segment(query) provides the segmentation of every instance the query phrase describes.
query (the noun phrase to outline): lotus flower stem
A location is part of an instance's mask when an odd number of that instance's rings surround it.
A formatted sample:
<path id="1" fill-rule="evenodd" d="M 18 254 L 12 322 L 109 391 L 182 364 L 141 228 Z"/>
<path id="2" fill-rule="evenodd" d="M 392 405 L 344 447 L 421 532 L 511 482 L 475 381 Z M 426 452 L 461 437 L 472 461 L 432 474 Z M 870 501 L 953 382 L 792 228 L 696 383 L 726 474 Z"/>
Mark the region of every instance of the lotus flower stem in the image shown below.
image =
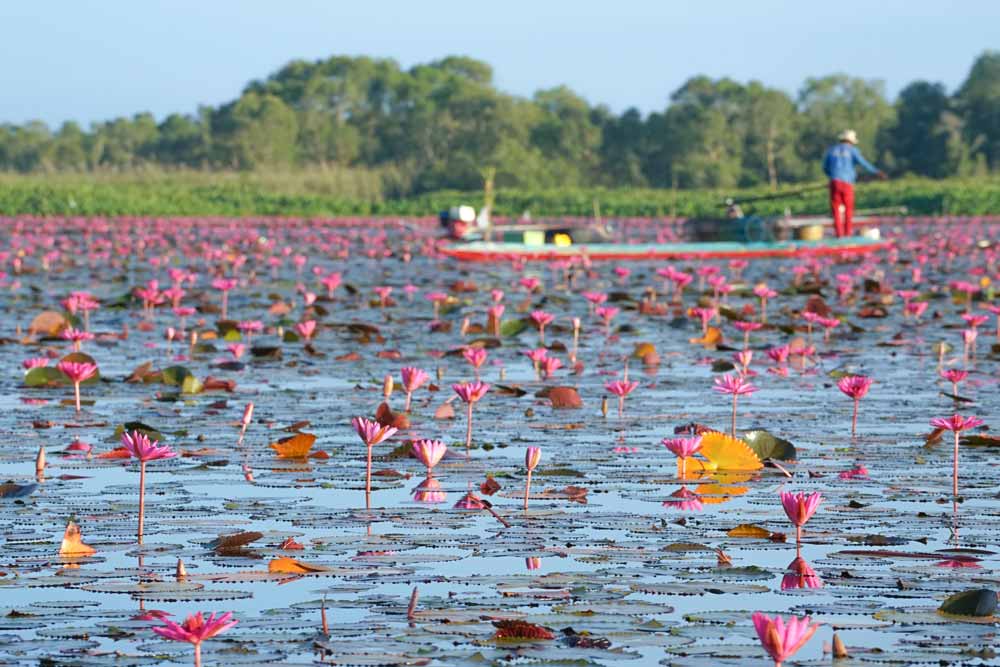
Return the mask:
<path id="1" fill-rule="evenodd" d="M 532 470 L 529 469 L 527 472 L 523 508 L 526 512 L 528 509 L 529 499 L 531 486 L 532 474 Z"/>
<path id="2" fill-rule="evenodd" d="M 466 442 L 465 444 L 467 457 L 468 458 L 470 452 L 472 436 L 473 403 L 469 402 L 467 405 L 467 419 Z"/>
<path id="3" fill-rule="evenodd" d="M 75 409 L 78 415 L 81 411 L 80 382 L 76 381 L 74 383 L 74 387 Z"/>
<path id="4" fill-rule="evenodd" d="M 365 498 L 366 510 L 371 510 L 371 483 L 372 461 L 372 445 L 368 445 L 367 448 L 366 475 Z"/>
<path id="5" fill-rule="evenodd" d="M 404 412 L 409 413 L 411 406 L 412 392 L 406 390 L 406 397 L 405 401 Z"/>
<path id="6" fill-rule="evenodd" d="M 953 497 L 958 497 L 959 455 L 959 447 L 960 431 L 956 430 L 954 433 L 954 444 L 953 467 Z"/>
<path id="7" fill-rule="evenodd" d="M 857 422 L 859 407 L 860 398 L 855 398 L 854 403 L 852 421 L 852 438 L 856 436 L 856 432 Z"/>
<path id="8" fill-rule="evenodd" d="M 731 426 L 731 437 L 736 440 L 736 430 L 737 408 L 737 402 L 738 394 L 734 393 L 732 403 Z"/>
<path id="9" fill-rule="evenodd" d="M 145 483 L 146 461 L 140 460 L 139 500 L 139 506 L 138 529 L 137 541 L 140 546 L 143 542 L 144 522 L 144 509 L 145 505 L 144 500 Z M 196 647 L 196 665 L 200 661 L 199 654 Z"/>

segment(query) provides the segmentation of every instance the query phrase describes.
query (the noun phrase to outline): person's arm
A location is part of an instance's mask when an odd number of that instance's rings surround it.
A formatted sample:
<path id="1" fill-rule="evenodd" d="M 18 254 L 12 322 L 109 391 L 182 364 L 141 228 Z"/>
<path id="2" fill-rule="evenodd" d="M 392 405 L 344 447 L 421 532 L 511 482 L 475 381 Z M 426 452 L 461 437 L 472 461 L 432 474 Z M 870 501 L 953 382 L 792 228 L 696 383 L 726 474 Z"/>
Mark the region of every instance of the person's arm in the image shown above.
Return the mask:
<path id="1" fill-rule="evenodd" d="M 827 177 L 830 178 L 832 177 L 832 151 L 827 150 L 823 160 L 823 170 Z"/>
<path id="2" fill-rule="evenodd" d="M 860 151 L 857 147 L 852 147 L 852 151 L 855 163 L 861 166 L 870 173 L 875 174 L 881 173 L 879 169 L 867 161 L 862 155 Z"/>

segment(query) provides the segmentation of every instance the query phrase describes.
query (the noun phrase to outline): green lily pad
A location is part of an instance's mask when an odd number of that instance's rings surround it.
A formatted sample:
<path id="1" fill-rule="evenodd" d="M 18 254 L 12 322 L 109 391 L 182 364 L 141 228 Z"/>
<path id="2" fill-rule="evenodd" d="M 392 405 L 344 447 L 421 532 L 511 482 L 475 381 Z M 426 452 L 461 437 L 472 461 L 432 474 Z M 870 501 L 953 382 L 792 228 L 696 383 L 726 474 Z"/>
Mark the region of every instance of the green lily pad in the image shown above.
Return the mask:
<path id="1" fill-rule="evenodd" d="M 742 433 L 742 438 L 757 455 L 762 460 L 771 459 L 783 461 L 793 461 L 797 459 L 796 449 L 792 443 L 763 430 L 754 430 Z"/>
<path id="2" fill-rule="evenodd" d="M 947 598 L 939 608 L 939 612 L 952 615 L 982 617 L 991 616 L 995 614 L 998 605 L 997 592 L 989 589 L 975 589 L 957 593 Z"/>

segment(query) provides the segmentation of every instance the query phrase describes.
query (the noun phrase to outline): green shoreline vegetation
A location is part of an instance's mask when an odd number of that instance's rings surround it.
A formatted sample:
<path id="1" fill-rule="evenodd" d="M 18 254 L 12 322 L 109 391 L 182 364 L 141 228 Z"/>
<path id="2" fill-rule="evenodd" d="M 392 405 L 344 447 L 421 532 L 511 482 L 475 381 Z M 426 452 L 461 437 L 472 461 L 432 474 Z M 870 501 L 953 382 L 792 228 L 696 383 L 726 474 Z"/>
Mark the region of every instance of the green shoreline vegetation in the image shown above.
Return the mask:
<path id="1" fill-rule="evenodd" d="M 158 118 L 147 112 L 90 124 L 86 129 L 71 120 L 54 129 L 39 121 L 0 125 L 0 214 L 173 215 L 425 215 L 462 201 L 477 204 L 488 172 L 496 188 L 496 214 L 591 215 L 596 200 L 603 215 L 715 215 L 724 196 L 743 198 L 822 182 L 821 156 L 843 128 L 856 129 L 863 153 L 894 179 L 888 185 L 866 184 L 860 188 L 860 208 L 905 205 L 913 214 L 1000 214 L 1000 51 L 989 51 L 976 58 L 964 82 L 954 92 L 935 82 L 914 80 L 890 101 L 881 81 L 836 74 L 807 79 L 794 94 L 761 83 L 693 76 L 665 99 L 665 107 L 645 113 L 630 107 L 619 113 L 603 105 L 594 105 L 562 85 L 526 97 L 511 95 L 495 87 L 491 65 L 468 57 L 452 56 L 406 69 L 391 59 L 337 56 L 315 61 L 294 60 L 261 80 L 251 81 L 234 101 Z M 821 189 L 795 200 L 759 202 L 750 211 L 779 214 L 787 204 L 795 213 L 822 213 L 827 207 Z"/>
<path id="2" fill-rule="evenodd" d="M 0 174 L 0 215 L 79 216 L 294 216 L 317 217 L 354 216 L 428 216 L 459 203 L 482 204 L 483 191 L 444 190 L 405 197 L 388 197 L 370 173 L 352 174 L 346 172 L 317 169 L 284 173 L 244 172 L 149 171 L 145 172 L 35 175 Z M 558 216 L 593 216 L 595 201 L 604 217 L 662 216 L 719 217 L 725 197 L 745 198 L 773 194 L 767 187 L 745 189 L 692 189 L 604 188 L 500 189 L 496 194 L 494 213 L 500 216 L 519 216 L 528 210 L 533 217 Z M 863 183 L 858 188 L 858 209 L 906 206 L 910 215 L 983 215 L 1000 213 L 1000 177 L 983 178 L 935 180 L 910 178 L 895 181 Z M 779 215 L 788 207 L 794 214 L 825 214 L 828 209 L 826 190 L 821 187 L 793 196 L 745 205 L 747 214 Z M 800 190 L 801 186 L 787 186 L 778 192 Z M 367 196 L 357 196 L 359 183 Z"/>

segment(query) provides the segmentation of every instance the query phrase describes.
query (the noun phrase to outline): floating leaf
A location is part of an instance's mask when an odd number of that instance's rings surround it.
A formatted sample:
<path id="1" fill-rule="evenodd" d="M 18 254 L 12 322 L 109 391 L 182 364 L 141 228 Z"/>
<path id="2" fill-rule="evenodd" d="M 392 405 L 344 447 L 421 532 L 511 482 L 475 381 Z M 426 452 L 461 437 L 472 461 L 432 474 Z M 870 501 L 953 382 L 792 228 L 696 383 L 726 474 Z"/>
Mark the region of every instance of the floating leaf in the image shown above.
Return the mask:
<path id="1" fill-rule="evenodd" d="M 55 311 L 44 311 L 35 317 L 29 325 L 28 330 L 30 334 L 40 334 L 48 336 L 58 336 L 69 324 L 68 320 L 61 314 Z"/>
<path id="2" fill-rule="evenodd" d="M 268 571 L 272 573 L 305 574 L 329 571 L 330 568 L 319 566 L 311 565 L 289 557 L 278 557 L 269 561 L 268 566 Z"/>
<path id="3" fill-rule="evenodd" d="M 796 449 L 792 443 L 763 430 L 754 430 L 742 433 L 742 439 L 756 454 L 760 460 L 773 459 L 783 461 L 795 461 L 797 456 Z"/>
<path id="4" fill-rule="evenodd" d="M 763 465 L 759 457 L 744 441 L 732 438 L 728 435 L 718 432 L 709 432 L 702 435 L 702 445 L 700 453 L 706 458 L 708 462 L 703 462 L 698 459 L 689 459 L 689 469 L 691 469 L 691 464 L 700 465 L 706 470 L 727 470 L 744 471 L 761 469 Z"/>
<path id="5" fill-rule="evenodd" d="M 79 526 L 71 520 L 66 527 L 59 552 L 59 556 L 72 557 L 86 557 L 96 554 L 96 549 L 82 542 L 82 535 Z"/>
<path id="6" fill-rule="evenodd" d="M 742 524 L 731 529 L 726 533 L 728 537 L 741 538 L 768 539 L 772 536 L 771 531 L 759 526 L 752 524 Z"/>
<path id="7" fill-rule="evenodd" d="M 307 458 L 313 445 L 316 440 L 316 436 L 308 433 L 296 433 L 296 434 L 279 440 L 270 444 L 270 447 L 275 450 L 280 458 Z"/>
<path id="8" fill-rule="evenodd" d="M 501 324 L 500 332 L 502 337 L 512 337 L 521 333 L 528 325 L 526 320 L 522 319 L 508 319 Z"/>
<path id="9" fill-rule="evenodd" d="M 7 499 L 21 498 L 30 495 L 36 489 L 38 485 L 34 483 L 24 484 L 20 484 L 13 482 L 0 483 L 0 498 Z"/>
<path id="10" fill-rule="evenodd" d="M 952 615 L 982 617 L 993 616 L 996 612 L 998 603 L 997 592 L 989 589 L 975 589 L 957 593 L 947 598 L 939 607 L 939 612 Z"/>
<path id="11" fill-rule="evenodd" d="M 192 372 L 187 367 L 174 365 L 163 369 L 162 374 L 162 381 L 166 384 L 172 386 L 182 386 L 186 379 L 190 377 L 194 377 Z"/>
<path id="12" fill-rule="evenodd" d="M 44 366 L 30 369 L 25 375 L 24 380 L 24 384 L 29 387 L 56 387 L 70 384 L 68 378 L 61 372 L 54 367 Z"/>
<path id="13" fill-rule="evenodd" d="M 550 640 L 555 639 L 555 635 L 549 628 L 524 621 L 518 620 L 501 620 L 492 622 L 496 630 L 493 637 L 496 640 Z"/>

